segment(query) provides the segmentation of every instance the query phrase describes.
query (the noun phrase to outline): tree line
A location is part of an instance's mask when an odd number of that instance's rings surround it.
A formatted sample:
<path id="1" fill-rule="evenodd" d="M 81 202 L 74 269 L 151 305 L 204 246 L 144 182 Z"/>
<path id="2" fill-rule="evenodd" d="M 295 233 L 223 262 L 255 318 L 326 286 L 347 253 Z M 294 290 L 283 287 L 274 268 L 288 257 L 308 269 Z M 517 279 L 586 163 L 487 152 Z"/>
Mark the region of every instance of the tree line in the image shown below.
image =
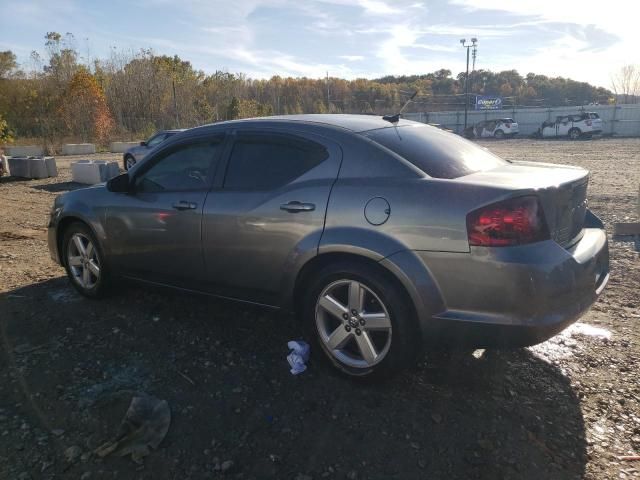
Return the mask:
<path id="1" fill-rule="evenodd" d="M 252 79 L 243 74 L 220 71 L 208 75 L 177 56 L 156 55 L 151 49 L 129 52 L 112 49 L 108 58 L 89 61 L 81 58 L 72 35 L 50 32 L 45 35 L 45 56 L 32 52 L 30 69 L 19 69 L 12 51 L 0 52 L 0 142 L 14 138 L 38 138 L 46 145 L 55 145 L 65 138 L 104 144 L 111 139 L 141 138 L 163 128 L 186 128 L 223 120 L 279 114 L 314 113 L 342 113 L 383 114 L 397 112 L 414 91 L 419 93 L 405 109 L 406 113 L 464 109 L 464 72 L 457 75 L 446 69 L 420 75 L 348 80 L 333 77 L 317 79 L 274 76 L 268 79 Z M 496 72 L 478 69 L 469 75 L 470 94 L 501 95 L 508 106 L 555 106 L 613 102 L 614 94 L 607 89 L 561 77 L 551 77 L 529 73 L 524 77 L 515 70 Z"/>

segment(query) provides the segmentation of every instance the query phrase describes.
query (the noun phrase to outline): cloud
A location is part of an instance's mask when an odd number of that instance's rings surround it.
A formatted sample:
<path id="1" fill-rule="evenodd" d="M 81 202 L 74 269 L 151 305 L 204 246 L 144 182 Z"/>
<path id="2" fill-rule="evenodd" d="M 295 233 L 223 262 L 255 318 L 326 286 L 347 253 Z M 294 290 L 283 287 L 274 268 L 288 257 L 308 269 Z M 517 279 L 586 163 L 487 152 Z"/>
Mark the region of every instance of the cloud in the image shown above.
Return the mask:
<path id="1" fill-rule="evenodd" d="M 360 61 L 364 60 L 365 57 L 361 55 L 341 55 L 337 58 L 340 58 L 351 62 Z"/>

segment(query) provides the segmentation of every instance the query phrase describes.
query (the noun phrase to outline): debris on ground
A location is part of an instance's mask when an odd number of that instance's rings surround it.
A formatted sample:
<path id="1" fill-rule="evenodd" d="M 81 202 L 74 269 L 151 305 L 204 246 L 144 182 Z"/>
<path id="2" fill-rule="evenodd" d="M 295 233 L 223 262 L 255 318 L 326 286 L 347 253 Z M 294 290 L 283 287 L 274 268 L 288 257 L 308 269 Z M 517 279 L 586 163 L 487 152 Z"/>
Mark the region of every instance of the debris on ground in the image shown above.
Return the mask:
<path id="1" fill-rule="evenodd" d="M 156 450 L 168 432 L 171 416 L 167 400 L 160 400 L 150 395 L 144 395 L 133 398 L 115 439 L 100 446 L 93 452 L 101 458 L 111 454 L 122 456 L 131 454 L 132 460 L 138 463 L 142 463 L 142 459 L 150 453 L 149 447 Z"/>
<path id="2" fill-rule="evenodd" d="M 290 350 L 290 352 L 287 359 L 291 368 L 290 372 L 294 375 L 297 375 L 303 372 L 307 369 L 306 362 L 308 361 L 310 353 L 310 347 L 305 341 L 290 341 L 286 344 Z"/>

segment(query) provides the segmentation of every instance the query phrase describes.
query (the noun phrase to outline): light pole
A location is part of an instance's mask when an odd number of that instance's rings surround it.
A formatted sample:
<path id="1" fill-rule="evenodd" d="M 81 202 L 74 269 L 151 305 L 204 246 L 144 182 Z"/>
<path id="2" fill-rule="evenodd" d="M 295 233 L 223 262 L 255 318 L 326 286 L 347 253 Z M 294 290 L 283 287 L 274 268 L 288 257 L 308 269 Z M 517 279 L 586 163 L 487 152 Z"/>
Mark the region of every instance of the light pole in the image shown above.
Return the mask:
<path id="1" fill-rule="evenodd" d="M 465 83 L 464 88 L 465 92 L 464 96 L 465 100 L 464 129 L 466 130 L 467 126 L 469 95 L 469 65 L 470 49 L 473 48 L 474 54 L 474 64 L 477 45 L 477 38 L 473 37 L 475 38 L 471 38 L 471 44 L 467 44 L 465 39 L 461 39 L 460 42 L 464 49 L 466 47 L 466 68 Z"/>

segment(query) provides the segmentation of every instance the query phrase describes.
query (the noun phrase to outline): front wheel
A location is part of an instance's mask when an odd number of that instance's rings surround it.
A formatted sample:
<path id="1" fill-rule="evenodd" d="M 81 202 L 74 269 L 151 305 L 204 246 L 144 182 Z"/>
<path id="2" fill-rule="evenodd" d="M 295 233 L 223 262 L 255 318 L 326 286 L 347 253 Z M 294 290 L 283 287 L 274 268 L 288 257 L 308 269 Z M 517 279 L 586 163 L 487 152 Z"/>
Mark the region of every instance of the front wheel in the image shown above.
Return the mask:
<path id="1" fill-rule="evenodd" d="M 415 318 L 407 296 L 398 285 L 377 269 L 370 266 L 346 263 L 331 265 L 321 270 L 312 282 L 305 299 L 303 313 L 307 329 L 313 340 L 315 352 L 322 352 L 322 356 L 341 372 L 353 377 L 388 377 L 414 361 L 420 345 Z"/>
<path id="2" fill-rule="evenodd" d="M 62 248 L 64 264 L 69 280 L 76 290 L 83 295 L 92 298 L 97 298 L 103 296 L 108 286 L 108 274 L 105 267 L 104 257 L 98 243 L 93 234 L 87 226 L 78 222 L 69 226 L 64 233 Z"/>

